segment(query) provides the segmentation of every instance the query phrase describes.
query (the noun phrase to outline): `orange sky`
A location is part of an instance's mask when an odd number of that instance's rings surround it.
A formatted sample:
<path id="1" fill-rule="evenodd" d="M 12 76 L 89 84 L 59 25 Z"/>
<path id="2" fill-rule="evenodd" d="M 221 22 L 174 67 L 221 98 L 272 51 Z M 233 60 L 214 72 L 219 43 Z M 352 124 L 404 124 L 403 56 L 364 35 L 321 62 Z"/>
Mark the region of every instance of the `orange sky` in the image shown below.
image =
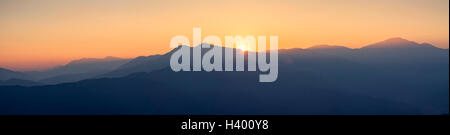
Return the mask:
<path id="1" fill-rule="evenodd" d="M 44 69 L 57 65 L 65 64 L 71 60 L 86 57 L 98 57 L 113 56 L 130 58 L 138 56 L 164 53 L 170 50 L 169 45 L 170 39 L 176 35 L 184 35 L 192 37 L 192 27 L 201 27 L 203 38 L 207 35 L 217 35 L 222 38 L 226 35 L 279 35 L 279 48 L 303 48 L 318 44 L 344 45 L 352 48 L 356 48 L 392 37 L 400 37 L 419 42 L 427 42 L 442 48 L 449 48 L 449 0 L 379 0 L 375 1 L 359 0 L 277 0 L 271 1 L 265 0 L 259 1 L 233 0 L 225 2 L 221 0 L 210 0 L 206 1 L 194 0 L 168 0 L 164 1 L 136 0 L 127 1 L 123 0 L 42 0 L 37 1 L 17 0 L 0 0 L 0 67 L 21 71 L 26 70 Z"/>

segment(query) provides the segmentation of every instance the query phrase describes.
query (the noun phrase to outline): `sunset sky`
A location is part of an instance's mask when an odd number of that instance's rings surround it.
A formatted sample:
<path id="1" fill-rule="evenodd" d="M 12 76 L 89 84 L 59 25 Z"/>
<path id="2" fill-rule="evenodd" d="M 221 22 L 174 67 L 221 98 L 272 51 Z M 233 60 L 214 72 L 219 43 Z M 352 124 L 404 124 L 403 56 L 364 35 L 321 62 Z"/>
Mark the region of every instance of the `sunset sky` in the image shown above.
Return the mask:
<path id="1" fill-rule="evenodd" d="M 393 37 L 400 37 L 421 43 L 426 42 L 441 48 L 449 48 L 449 0 L 443 0 L 288 0 L 254 0 L 249 1 L 241 0 L 210 0 L 206 1 L 194 0 L 159 0 L 155 1 L 145 0 L 48 0 L 0 0 L 0 67 L 21 71 L 28 70 L 40 70 L 59 65 L 65 64 L 71 60 L 89 57 L 99 58 L 110 56 L 129 58 L 165 53 L 170 50 L 169 45 L 170 39 L 176 35 L 187 35 L 192 41 L 192 27 L 202 27 L 202 37 L 209 35 L 217 35 L 222 38 L 226 35 L 263 35 L 267 36 L 274 35 L 279 36 L 279 48 L 304 48 L 319 44 L 343 45 L 352 48 L 357 48 Z"/>

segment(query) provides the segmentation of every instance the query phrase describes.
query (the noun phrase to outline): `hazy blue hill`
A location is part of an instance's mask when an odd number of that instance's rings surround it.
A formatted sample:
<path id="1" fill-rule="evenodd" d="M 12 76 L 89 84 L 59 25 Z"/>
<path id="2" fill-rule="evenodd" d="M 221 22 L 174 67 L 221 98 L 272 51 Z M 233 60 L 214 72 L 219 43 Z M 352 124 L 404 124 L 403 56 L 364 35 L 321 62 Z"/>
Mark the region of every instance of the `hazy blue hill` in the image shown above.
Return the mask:
<path id="1" fill-rule="evenodd" d="M 39 80 L 39 82 L 47 84 L 54 84 L 70 82 L 74 82 L 79 81 L 85 79 L 95 78 L 98 75 L 100 75 L 109 71 L 111 70 L 105 70 L 103 71 L 90 72 L 80 73 L 66 73 L 59 75 L 58 75 L 51 77 Z"/>
<path id="2" fill-rule="evenodd" d="M 33 80 L 37 80 L 40 82 L 50 84 L 54 84 L 66 82 L 73 82 L 94 77 L 101 74 L 109 72 L 128 62 L 130 59 L 125 59 L 113 57 L 109 56 L 104 58 L 85 58 L 77 60 L 72 61 L 65 65 L 48 70 L 40 72 L 26 72 L 30 77 L 31 75 Z"/>
<path id="3" fill-rule="evenodd" d="M 21 86 L 31 86 L 44 85 L 41 83 L 27 80 L 17 79 L 7 79 L 9 80 L 1 81 L 0 82 L 0 86 L 12 86 L 16 85 Z"/>
<path id="4" fill-rule="evenodd" d="M 168 66 L 168 62 L 170 59 L 170 53 L 166 53 L 168 54 L 161 55 L 141 56 L 131 60 L 112 71 L 106 72 L 103 74 L 98 75 L 98 77 L 120 77 L 125 76 L 132 73 L 139 72 L 150 72 L 150 71 L 164 68 Z"/>
<path id="5" fill-rule="evenodd" d="M 336 90 L 352 93 L 357 93 L 373 97 L 380 97 L 409 104 L 424 109 L 424 112 L 437 113 L 448 112 L 448 91 L 449 87 L 448 83 L 449 79 L 448 74 L 448 61 L 440 61 L 443 63 L 437 63 L 424 65 L 419 63 L 415 64 L 401 65 L 391 64 L 376 66 L 372 66 L 374 63 L 366 62 L 362 63 L 342 58 L 330 57 L 314 57 L 310 56 L 296 57 L 291 57 L 283 56 L 281 63 L 287 64 L 280 64 L 280 69 L 289 70 L 294 74 L 298 72 L 305 72 L 313 74 L 317 77 L 322 79 L 332 84 L 341 88 Z"/>
<path id="6" fill-rule="evenodd" d="M 289 67 L 296 67 L 295 70 L 302 70 L 306 72 L 313 73 L 321 78 L 340 86 L 347 92 L 353 92 L 375 97 L 381 97 L 414 105 L 419 106 L 428 112 L 448 112 L 449 68 L 449 54 L 448 49 L 442 49 L 431 46 L 427 44 L 420 44 L 402 39 L 398 38 L 394 38 L 359 49 L 353 49 L 344 53 L 338 50 L 332 51 L 322 51 L 315 53 L 302 49 L 297 49 L 294 51 L 279 52 L 283 54 L 279 61 L 290 63 Z M 346 61 L 346 63 L 339 63 L 339 61 Z"/>
<path id="7" fill-rule="evenodd" d="M 408 105 L 383 99 L 336 91 L 325 82 L 306 73 L 299 72 L 295 75 L 288 72 L 281 72 L 279 80 L 275 83 L 261 84 L 257 82 L 258 73 L 254 72 L 178 72 L 172 72 L 169 68 L 149 73 L 137 73 L 122 78 L 85 80 L 80 82 L 28 88 L 22 87 L 0 87 L 1 95 L 6 95 L 5 91 L 8 90 L 8 95 L 0 99 L 3 108 L 0 112 L 4 114 L 25 114 L 29 113 L 40 114 L 397 114 L 401 113 L 416 114 L 420 112 Z"/>
<path id="8" fill-rule="evenodd" d="M 24 79 L 30 77 L 25 74 L 20 72 L 13 71 L 8 69 L 2 68 L 0 68 L 0 80 L 6 80 L 15 78 L 20 79 Z"/>

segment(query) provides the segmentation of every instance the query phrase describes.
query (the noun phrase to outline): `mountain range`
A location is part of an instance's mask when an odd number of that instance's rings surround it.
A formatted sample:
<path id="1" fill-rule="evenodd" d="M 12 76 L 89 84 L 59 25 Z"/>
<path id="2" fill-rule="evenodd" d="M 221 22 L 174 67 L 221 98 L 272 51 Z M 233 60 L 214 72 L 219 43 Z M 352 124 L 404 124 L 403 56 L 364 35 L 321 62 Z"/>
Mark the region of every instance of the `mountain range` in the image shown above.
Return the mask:
<path id="1" fill-rule="evenodd" d="M 278 80 L 273 83 L 258 83 L 258 72 L 173 72 L 168 66 L 170 56 L 177 48 L 172 51 L 162 55 L 141 56 L 134 59 L 94 60 L 81 60 L 44 72 L 27 72 L 23 73 L 5 70 L 0 70 L 0 75 L 4 81 L 10 79 L 32 80 L 35 84 L 29 82 L 25 85 L 8 83 L 8 86 L 0 86 L 0 114 L 448 114 L 449 110 L 448 98 L 449 94 L 449 49 L 440 49 L 426 43 L 421 44 L 399 38 L 392 38 L 387 40 L 376 43 L 357 49 L 352 49 L 341 46 L 329 45 L 319 45 L 304 49 L 279 49 L 279 71 Z M 57 78 L 53 80 L 67 80 L 50 82 L 48 78 Z M 77 79 L 67 79 L 66 75 L 71 76 Z"/>
<path id="2" fill-rule="evenodd" d="M 85 79 L 93 78 L 95 76 L 109 72 L 130 61 L 130 59 L 124 59 L 110 56 L 103 58 L 85 58 L 77 60 L 72 61 L 67 64 L 63 66 L 54 67 L 54 68 L 43 71 L 35 71 L 21 72 L 9 71 L 9 73 L 16 72 L 15 76 L 11 75 L 5 76 L 0 80 L 16 79 L 27 80 L 37 82 L 36 85 L 49 84 L 55 84 L 67 82 L 73 82 Z M 15 85 L 21 85 L 18 81 Z"/>

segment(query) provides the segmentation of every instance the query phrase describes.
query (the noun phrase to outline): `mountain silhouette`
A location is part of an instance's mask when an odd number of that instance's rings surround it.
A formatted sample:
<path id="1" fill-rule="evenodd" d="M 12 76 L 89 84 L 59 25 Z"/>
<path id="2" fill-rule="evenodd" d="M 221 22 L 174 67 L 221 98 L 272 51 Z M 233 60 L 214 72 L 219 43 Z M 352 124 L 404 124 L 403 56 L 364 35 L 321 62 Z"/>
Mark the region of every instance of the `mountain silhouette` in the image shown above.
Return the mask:
<path id="1" fill-rule="evenodd" d="M 35 80 L 42 83 L 50 84 L 54 84 L 66 82 L 73 82 L 94 77 L 101 74 L 111 71 L 128 62 L 130 59 L 125 59 L 114 57 L 109 56 L 104 58 L 84 58 L 77 60 L 72 61 L 67 64 L 63 66 L 55 67 L 55 68 L 44 71 L 24 72 L 32 78 L 29 80 Z"/>
<path id="2" fill-rule="evenodd" d="M 39 114 L 404 114 L 415 114 L 420 112 L 409 105 L 382 99 L 361 95 L 341 92 L 331 89 L 319 79 L 300 73 L 296 77 L 283 72 L 276 83 L 258 84 L 257 79 L 257 74 L 250 72 L 174 72 L 169 69 L 163 69 L 148 73 L 137 73 L 121 78 L 85 80 L 80 82 L 28 88 L 15 86 L 1 88 L 11 90 L 8 97 L 1 98 L 2 103 L 6 103 L 0 112 L 6 114 L 26 114 L 30 113 Z M 24 96 L 24 91 L 34 96 Z M 47 96 L 51 94 L 56 96 Z"/>
<path id="3" fill-rule="evenodd" d="M 437 48 L 433 46 L 432 45 L 427 43 L 419 44 L 415 42 L 406 40 L 407 39 L 399 38 L 391 38 L 380 42 L 363 47 L 362 49 L 367 48 L 403 48 Z"/>
<path id="4" fill-rule="evenodd" d="M 7 79 L 9 80 L 1 81 L 0 79 L 0 86 L 33 86 L 44 85 L 44 84 L 37 82 L 28 80 L 18 79 Z"/>
<path id="5" fill-rule="evenodd" d="M 178 46 L 180 47 L 175 48 L 169 52 L 162 55 L 160 55 L 140 56 L 134 59 L 112 71 L 101 75 L 96 77 L 102 78 L 100 77 L 122 77 L 128 75 L 132 73 L 141 72 L 150 72 L 156 70 L 162 69 L 168 67 L 169 65 L 170 56 L 182 46 Z M 202 55 L 214 46 L 212 44 L 210 48 L 201 48 L 201 51 Z M 231 49 L 236 52 L 236 49 L 232 48 L 228 48 L 222 47 L 222 53 L 223 55 L 226 49 Z M 193 49 L 193 48 L 197 48 L 202 46 L 198 45 L 194 47 L 190 47 L 191 53 Z M 191 60 L 190 60 L 192 63 L 192 56 L 191 54 Z M 224 58 L 222 62 L 225 62 Z"/>
<path id="6" fill-rule="evenodd" d="M 25 74 L 20 72 L 13 71 L 8 69 L 2 68 L 0 68 L 0 80 L 1 80 L 5 81 L 3 80 L 16 79 L 24 79 L 30 77 Z"/>
<path id="7" fill-rule="evenodd" d="M 258 83 L 258 72 L 173 72 L 168 66 L 170 56 L 177 48 L 166 54 L 141 57 L 131 60 L 112 71 L 95 77 L 96 79 L 89 79 L 76 82 L 42 86 L 25 87 L 19 86 L 0 86 L 0 114 L 449 114 L 449 62 L 448 49 L 441 49 L 401 39 L 393 38 L 357 49 L 323 46 L 318 48 L 296 49 L 279 49 L 279 73 L 277 81 L 273 83 Z M 97 78 L 103 75 L 113 75 L 106 78 Z M 203 53 L 209 49 L 202 49 Z M 239 50 L 232 48 L 222 48 L 227 49 Z"/>

